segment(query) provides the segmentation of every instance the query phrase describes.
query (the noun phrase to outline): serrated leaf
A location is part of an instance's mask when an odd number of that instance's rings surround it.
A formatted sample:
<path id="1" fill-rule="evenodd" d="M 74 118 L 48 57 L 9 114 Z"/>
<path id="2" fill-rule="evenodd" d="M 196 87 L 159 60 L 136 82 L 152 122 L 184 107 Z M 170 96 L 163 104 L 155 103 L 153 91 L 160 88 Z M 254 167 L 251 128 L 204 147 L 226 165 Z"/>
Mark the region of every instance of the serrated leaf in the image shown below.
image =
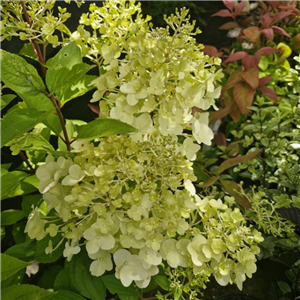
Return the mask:
<path id="1" fill-rule="evenodd" d="M 73 42 L 72 42 L 68 45 L 63 47 L 51 60 L 51 61 L 47 63 L 49 69 L 58 70 L 64 67 L 68 68 L 70 70 L 73 66 L 77 64 L 82 63 L 82 60 L 80 48 L 77 46 L 75 41 Z"/>
<path id="2" fill-rule="evenodd" d="M 15 100 L 16 95 L 10 94 L 6 94 L 8 95 L 1 95 L 1 110 L 7 106 L 14 98 Z"/>
<path id="3" fill-rule="evenodd" d="M 106 290 L 102 281 L 102 277 L 96 277 L 91 275 L 89 268 L 91 261 L 86 252 L 82 249 L 80 253 L 74 256 L 70 262 L 66 262 L 65 269 L 60 272 L 55 281 L 54 288 L 58 290 L 64 289 L 79 293 L 83 296 L 89 299 L 94 300 L 105 300 L 106 296 Z"/>
<path id="4" fill-rule="evenodd" d="M 252 105 L 255 92 L 255 90 L 251 88 L 251 86 L 246 83 L 238 83 L 233 89 L 233 91 L 234 99 L 242 114 L 245 115 L 249 114 L 250 110 L 249 107 Z"/>
<path id="5" fill-rule="evenodd" d="M 90 85 L 93 80 L 97 78 L 97 76 L 89 75 L 84 75 L 80 80 L 75 82 L 70 86 L 62 91 L 62 94 L 60 99 L 61 103 L 61 107 L 62 106 L 69 101 L 84 94 L 94 88 L 94 86 Z"/>
<path id="6" fill-rule="evenodd" d="M 57 292 L 48 300 L 85 300 L 87 299 L 78 294 L 73 292 L 64 290 L 61 290 Z"/>
<path id="7" fill-rule="evenodd" d="M 27 108 L 21 109 L 13 110 L 7 113 L 3 119 L 1 126 L 1 142 L 2 146 L 15 139 L 19 137 L 24 133 L 31 129 L 37 124 L 46 119 L 51 112 L 52 111 L 41 111 L 37 109 L 33 108 Z"/>
<path id="8" fill-rule="evenodd" d="M 217 175 L 219 175 L 227 169 L 231 167 L 240 163 L 246 162 L 258 155 L 262 150 L 263 149 L 260 149 L 256 151 L 246 155 L 239 156 L 225 160 L 219 167 L 217 173 Z"/>
<path id="9" fill-rule="evenodd" d="M 27 106 L 41 110 L 47 111 L 52 109 L 54 112 L 54 107 L 49 98 L 45 95 L 46 91 L 43 81 L 34 67 L 26 62 L 26 60 L 16 54 L 12 54 L 8 52 L 1 49 L 1 79 L 6 85 L 8 87 L 15 92 L 26 102 Z"/>
<path id="10" fill-rule="evenodd" d="M 1 253 L 1 281 L 6 279 L 12 276 L 18 272 L 19 271 L 27 267 L 30 263 L 22 261 L 18 259 L 13 257 L 6 254 Z"/>
<path id="11" fill-rule="evenodd" d="M 21 150 L 32 151 L 50 152 L 55 151 L 55 150 L 51 144 L 41 135 L 37 136 L 28 136 L 24 137 L 24 139 L 19 140 L 18 142 L 19 146 L 20 144 Z"/>
<path id="12" fill-rule="evenodd" d="M 108 276 L 103 276 L 102 279 L 104 284 L 111 294 L 115 294 L 118 295 L 121 300 L 136 300 L 140 299 L 140 295 L 141 295 L 140 289 L 133 285 L 133 284 L 128 287 L 124 287 L 121 282 L 121 281 L 116 278 L 115 275 L 106 275 Z"/>
<path id="13" fill-rule="evenodd" d="M 236 203 L 247 209 L 251 208 L 251 204 L 247 196 L 243 193 L 242 189 L 236 182 L 228 180 L 220 180 L 220 181 L 226 192 L 235 198 Z"/>
<path id="14" fill-rule="evenodd" d="M 22 210 L 10 209 L 1 212 L 1 225 L 10 225 L 14 224 L 25 217 L 25 215 L 23 211 Z"/>
<path id="15" fill-rule="evenodd" d="M 127 124 L 117 120 L 111 119 L 97 119 L 85 125 L 80 127 L 79 129 L 77 138 L 80 139 L 94 139 L 100 137 L 108 136 L 117 134 L 121 134 L 133 132 L 138 132 L 139 130 Z"/>
<path id="16" fill-rule="evenodd" d="M 28 175 L 27 173 L 19 171 L 12 171 L 1 176 L 1 200 L 2 200 L 23 194 L 23 190 L 21 188 L 21 183 Z"/>
<path id="17" fill-rule="evenodd" d="M 35 251 L 35 242 L 32 242 L 28 244 L 27 242 L 23 242 L 25 243 L 21 243 L 14 245 L 6 250 L 5 253 L 6 254 L 18 259 L 28 261 L 30 261 L 34 259 Z"/>
<path id="18" fill-rule="evenodd" d="M 43 111 L 51 111 L 55 112 L 55 108 L 53 104 L 50 99 L 46 95 L 47 93 L 43 81 L 38 74 L 37 70 L 31 65 L 27 63 L 25 59 L 15 54 L 10 53 L 1 49 L 1 79 L 6 85 L 8 87 L 15 92 L 22 98 L 29 108 L 32 108 Z M 62 131 L 59 119 L 57 115 L 50 115 L 43 123 L 58 135 Z"/>
<path id="19" fill-rule="evenodd" d="M 1 297 L 2 300 L 50 300 L 52 296 L 56 294 L 58 292 L 50 292 L 47 290 L 38 287 L 33 285 L 23 284 L 19 284 L 21 285 L 14 285 L 6 288 L 2 290 Z"/>
<path id="20" fill-rule="evenodd" d="M 78 83 L 78 80 L 82 78 L 85 74 L 92 67 L 84 63 L 80 63 L 75 65 L 70 69 L 66 67 L 63 67 L 57 70 L 55 69 L 48 69 L 47 73 L 46 78 L 47 87 L 49 88 L 50 92 L 55 94 L 57 99 L 61 101 L 66 90 L 70 90 L 72 86 Z"/>
<path id="21" fill-rule="evenodd" d="M 2 49 L 1 50 L 1 79 L 9 88 L 13 90 L 18 94 L 25 96 L 25 98 L 29 98 L 32 95 L 36 96 L 37 94 L 45 92 L 45 86 L 41 78 L 38 74 L 37 70 L 31 65 L 26 62 L 26 60 L 15 54 L 10 53 Z"/>

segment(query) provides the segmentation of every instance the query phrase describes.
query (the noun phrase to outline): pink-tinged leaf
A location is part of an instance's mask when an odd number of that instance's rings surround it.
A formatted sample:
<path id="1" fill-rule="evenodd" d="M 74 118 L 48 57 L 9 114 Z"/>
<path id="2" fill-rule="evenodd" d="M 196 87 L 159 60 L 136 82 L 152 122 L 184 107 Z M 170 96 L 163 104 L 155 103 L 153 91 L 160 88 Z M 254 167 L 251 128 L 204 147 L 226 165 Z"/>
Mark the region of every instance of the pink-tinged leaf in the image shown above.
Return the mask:
<path id="1" fill-rule="evenodd" d="M 244 19 L 240 22 L 241 27 L 245 28 L 246 27 L 247 27 L 249 23 L 250 23 L 253 18 L 253 15 L 250 15 L 250 16 Z"/>
<path id="2" fill-rule="evenodd" d="M 215 123 L 216 121 L 221 119 L 230 113 L 232 109 L 232 104 L 230 105 L 224 106 L 226 107 L 217 111 L 211 111 L 209 115 L 209 124 L 211 125 Z"/>
<path id="3" fill-rule="evenodd" d="M 222 90 L 220 98 L 222 98 L 225 92 L 229 89 L 235 86 L 238 82 L 242 82 L 242 77 L 241 79 L 240 75 L 243 71 L 242 69 L 238 69 L 232 74 L 231 74 L 226 83 L 223 87 Z"/>
<path id="4" fill-rule="evenodd" d="M 230 21 L 232 22 L 228 22 L 219 27 L 220 30 L 229 30 L 234 28 L 238 28 L 239 26 L 236 22 Z"/>
<path id="5" fill-rule="evenodd" d="M 236 52 L 230 55 L 227 59 L 222 62 L 225 64 L 231 62 L 236 61 L 241 59 L 247 55 L 247 53 L 243 51 L 240 51 Z"/>
<path id="6" fill-rule="evenodd" d="M 244 8 L 246 4 L 246 3 L 247 2 L 243 1 L 239 3 L 238 4 L 235 8 L 235 10 L 234 15 L 236 16 L 240 14 Z"/>
<path id="7" fill-rule="evenodd" d="M 259 57 L 246 54 L 248 55 L 246 56 L 242 59 L 242 63 L 245 69 L 245 70 L 249 70 L 251 68 L 257 68 L 259 63 Z"/>
<path id="8" fill-rule="evenodd" d="M 226 146 L 226 138 L 225 134 L 221 132 L 217 132 L 214 137 L 215 144 L 218 146 Z"/>
<path id="9" fill-rule="evenodd" d="M 232 13 L 234 6 L 234 1 L 228 1 L 224 0 L 223 3 Z"/>
<path id="10" fill-rule="evenodd" d="M 240 76 L 250 85 L 252 89 L 256 89 L 259 85 L 259 72 L 258 68 L 251 68 L 245 72 Z"/>
<path id="11" fill-rule="evenodd" d="M 232 90 L 229 92 L 228 90 L 224 95 L 223 102 L 225 106 L 226 107 L 230 105 L 232 108 L 232 110 L 230 112 L 230 116 L 233 120 L 234 122 L 238 122 L 241 114 L 239 109 L 237 105 L 234 101 Z"/>
<path id="12" fill-rule="evenodd" d="M 272 48 L 273 47 L 264 47 L 260 49 L 254 54 L 257 55 L 267 55 L 275 53 L 280 51 L 280 50 Z"/>
<path id="13" fill-rule="evenodd" d="M 275 92 L 271 88 L 265 87 L 260 87 L 258 90 L 262 93 L 268 97 L 272 100 L 276 102 L 278 102 L 277 96 Z"/>
<path id="14" fill-rule="evenodd" d="M 98 116 L 100 112 L 100 108 L 99 105 L 87 104 L 91 110 L 93 112 L 97 114 Z"/>
<path id="15" fill-rule="evenodd" d="M 197 185 L 201 188 L 206 188 L 214 184 L 219 178 L 219 176 L 212 176 L 214 177 L 210 177 L 206 183 L 199 184 Z"/>
<path id="16" fill-rule="evenodd" d="M 245 83 L 238 83 L 233 89 L 233 93 L 234 99 L 236 103 L 239 108 L 241 113 L 244 115 L 246 115 L 250 113 L 250 111 L 248 107 L 252 105 L 254 96 L 255 90 L 251 88 L 251 86 L 244 82 Z"/>
<path id="17" fill-rule="evenodd" d="M 219 167 L 217 171 L 217 175 L 219 175 L 227 169 L 236 165 L 242 163 L 246 162 L 250 160 L 259 154 L 262 150 L 263 149 L 260 149 L 250 154 L 239 156 L 225 160 Z"/>
<path id="18" fill-rule="evenodd" d="M 274 9 L 278 6 L 281 1 L 277 1 L 271 0 L 272 1 L 268 1 L 268 2 L 273 8 Z"/>
<path id="19" fill-rule="evenodd" d="M 277 26 L 274 26 L 274 25 L 270 27 L 276 32 L 282 35 L 284 35 L 288 37 L 291 37 L 285 30 Z"/>
<path id="20" fill-rule="evenodd" d="M 263 29 L 264 28 L 267 28 L 269 25 L 271 21 L 271 18 L 269 14 L 267 13 L 268 14 L 263 15 L 261 20 L 262 24 Z"/>
<path id="21" fill-rule="evenodd" d="M 273 42 L 273 38 L 274 34 L 273 29 L 269 28 L 265 29 L 264 30 L 263 28 L 262 33 L 270 42 Z"/>
<path id="22" fill-rule="evenodd" d="M 279 5 L 278 8 L 280 8 L 282 10 L 290 10 L 294 12 L 294 15 L 299 15 L 300 13 L 298 9 L 292 6 L 287 4 L 288 5 Z"/>
<path id="23" fill-rule="evenodd" d="M 275 15 L 272 19 L 270 24 L 273 24 L 280 20 L 281 20 L 286 17 L 292 14 L 291 12 L 279 12 L 279 13 Z"/>
<path id="24" fill-rule="evenodd" d="M 233 18 L 232 15 L 232 13 L 226 9 L 223 9 L 219 11 L 218 12 L 210 16 L 213 17 L 217 16 L 222 17 L 229 17 Z"/>
<path id="25" fill-rule="evenodd" d="M 213 46 L 207 45 L 206 44 L 202 50 L 204 53 L 212 57 L 220 57 L 222 54 L 222 52 L 218 52 L 217 48 Z"/>
<path id="26" fill-rule="evenodd" d="M 228 155 L 232 157 L 236 157 L 239 154 L 240 150 L 240 146 L 239 144 L 243 143 L 240 141 L 234 141 L 236 142 L 232 142 L 226 147 L 225 151 Z"/>
<path id="27" fill-rule="evenodd" d="M 272 76 L 266 76 L 264 77 L 259 79 L 259 86 L 263 86 L 265 85 L 273 79 Z"/>
<path id="28" fill-rule="evenodd" d="M 243 30 L 243 34 L 248 38 L 250 42 L 257 42 L 259 40 L 261 32 L 259 28 L 255 26 L 250 26 L 252 27 L 249 27 Z"/>
<path id="29" fill-rule="evenodd" d="M 251 204 L 248 197 L 245 194 L 242 189 L 236 182 L 227 180 L 220 180 L 221 183 L 226 192 L 230 195 L 235 198 L 235 202 L 239 205 L 247 209 L 249 209 L 251 208 Z"/>

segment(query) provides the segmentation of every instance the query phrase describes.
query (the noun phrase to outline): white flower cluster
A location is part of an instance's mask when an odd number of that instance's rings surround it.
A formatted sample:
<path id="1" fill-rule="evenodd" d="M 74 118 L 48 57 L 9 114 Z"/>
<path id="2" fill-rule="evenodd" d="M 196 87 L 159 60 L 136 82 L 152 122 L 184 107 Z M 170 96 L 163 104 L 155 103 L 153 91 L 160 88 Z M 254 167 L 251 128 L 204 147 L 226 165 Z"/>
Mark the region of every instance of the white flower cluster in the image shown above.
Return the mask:
<path id="1" fill-rule="evenodd" d="M 202 199 L 196 195 L 192 182 L 196 179 L 193 173 L 192 163 L 181 154 L 176 153 L 178 141 L 171 136 L 162 136 L 157 133 L 151 135 L 147 141 L 137 142 L 126 136 L 114 136 L 100 139 L 100 143 L 96 147 L 92 142 L 78 140 L 72 144 L 77 155 L 73 159 L 60 157 L 56 160 L 51 156 L 47 156 L 46 163 L 39 167 L 36 174 L 40 181 L 39 188 L 50 212 L 55 212 L 56 218 L 43 216 L 38 209 L 33 210 L 25 229 L 30 238 L 40 240 L 48 234 L 53 237 L 60 233 L 66 241 L 63 255 L 69 260 L 85 245 L 88 255 L 93 261 L 90 266 L 91 273 L 97 277 L 115 268 L 115 274 L 121 281 L 124 286 L 128 286 L 134 281 L 139 288 L 147 287 L 153 275 L 158 273 L 158 266 L 165 260 L 171 268 L 184 267 L 193 268 L 195 276 L 214 275 L 219 283 L 224 285 L 230 282 L 236 282 L 240 288 L 245 278 L 256 271 L 255 256 L 259 251 L 255 244 L 261 240 L 260 234 L 244 225 L 244 218 L 238 209 L 233 210 L 220 200 Z M 47 252 L 51 252 L 51 247 L 47 247 Z"/>
<path id="2" fill-rule="evenodd" d="M 204 111 L 213 106 L 221 91 L 221 87 L 216 87 L 216 81 L 222 77 L 221 69 L 216 67 L 222 63 L 220 59 L 207 56 L 200 50 L 204 47 L 198 44 L 193 36 L 201 32 L 197 28 L 194 33 L 194 25 L 189 22 L 188 11 L 184 8 L 179 12 L 164 19 L 169 27 L 153 29 L 148 23 L 149 18 L 143 19 L 140 14 L 140 7 L 131 0 L 129 4 L 124 1 L 106 1 L 103 8 L 97 8 L 93 3 L 90 8 L 91 13 L 82 16 L 81 23 L 94 29 L 94 35 L 90 36 L 82 26 L 72 35 L 82 49 L 83 53 L 88 56 L 95 56 L 96 63 L 102 66 L 101 76 L 92 83 L 97 84 L 97 90 L 93 96 L 92 102 L 100 101 L 100 117 L 109 117 L 123 121 L 139 129 L 144 133 L 151 133 L 157 129 L 162 135 L 174 134 L 178 135 L 182 134 L 184 129 L 192 130 L 193 138 L 199 143 L 211 144 L 213 133 L 208 124 L 208 114 Z M 193 114 L 192 107 L 197 107 L 201 113 Z M 134 22 L 132 18 L 133 14 L 137 14 Z M 101 34 L 101 39 L 97 35 L 98 29 Z"/>
<path id="3" fill-rule="evenodd" d="M 72 143 L 74 159 L 48 156 L 45 164 L 39 167 L 36 174 L 40 181 L 39 188 L 47 205 L 48 215 L 44 217 L 38 209 L 33 209 L 25 229 L 31 239 L 42 240 L 48 233 L 52 238 L 59 234 L 65 244 L 63 255 L 70 261 L 84 246 L 91 260 L 90 270 L 93 275 L 100 276 L 112 269 L 125 287 L 134 282 L 140 289 L 148 286 L 152 277 L 159 272 L 158 266 L 165 262 L 172 268 L 189 268 L 196 276 L 206 278 L 212 274 L 220 284 L 236 283 L 240 289 L 246 276 L 250 277 L 256 269 L 255 256 L 260 251 L 256 245 L 263 239 L 258 232 L 246 226 L 243 216 L 237 208 L 233 209 L 219 200 L 199 197 L 192 182 L 196 180 L 192 166 L 200 146 L 194 142 L 210 145 L 213 133 L 209 126 L 208 109 L 214 105 L 214 99 L 220 95 L 220 87 L 216 87 L 216 82 L 221 76 L 221 70 L 217 71 L 220 60 L 204 55 L 193 36 L 199 32 L 189 21 L 186 8 L 166 19 L 168 29 L 154 29 L 148 24 L 149 18 L 142 19 L 139 6 L 132 1 L 106 1 L 101 9 L 91 3 L 90 13 L 82 16 L 80 28 L 70 37 L 81 47 L 83 55 L 92 59 L 101 69 L 101 75 L 95 82 L 97 89 L 93 96 L 93 101 L 100 101 L 101 117 L 118 119 L 139 129 L 139 133 L 128 136 L 114 136 L 102 138 L 98 141 L 78 140 Z M 94 31 L 92 35 L 85 30 L 83 26 L 91 26 Z M 50 242 L 46 252 L 54 251 Z M 179 135 L 184 137 L 183 143 L 178 143 Z"/>

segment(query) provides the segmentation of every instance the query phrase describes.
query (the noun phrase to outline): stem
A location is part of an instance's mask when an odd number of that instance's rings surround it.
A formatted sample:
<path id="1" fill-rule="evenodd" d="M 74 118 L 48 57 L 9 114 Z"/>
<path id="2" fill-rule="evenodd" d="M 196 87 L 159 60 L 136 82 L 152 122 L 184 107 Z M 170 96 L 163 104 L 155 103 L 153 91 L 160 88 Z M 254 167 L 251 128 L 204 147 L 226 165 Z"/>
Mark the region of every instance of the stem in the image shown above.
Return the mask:
<path id="1" fill-rule="evenodd" d="M 63 117 L 60 106 L 58 102 L 55 98 L 53 94 L 50 99 L 55 107 L 57 112 L 58 117 L 62 126 L 62 128 L 64 136 L 64 141 L 67 146 L 68 151 L 72 150 L 71 149 L 70 142 L 67 132 Z"/>
<path id="2" fill-rule="evenodd" d="M 33 168 L 25 155 L 23 151 L 20 151 L 19 155 L 20 155 L 22 159 L 26 164 L 30 170 L 33 174 L 35 173 L 35 169 Z"/>
<path id="3" fill-rule="evenodd" d="M 59 102 L 56 100 L 54 95 L 53 94 L 50 98 L 50 99 L 53 104 L 55 108 L 60 122 L 62 127 L 62 129 L 64 136 L 64 141 L 67 146 L 68 151 L 72 150 L 71 149 L 70 142 L 67 132 L 63 116 L 61 112 L 61 108 Z M 44 45 L 43 51 L 44 55 L 42 53 L 39 45 L 36 41 L 36 39 L 29 39 L 29 41 L 38 59 L 41 64 L 41 67 L 44 74 L 44 76 L 46 76 L 47 70 L 44 65 L 45 63 L 45 54 L 46 50 Z M 25 18 L 28 24 L 32 27 L 32 23 L 27 11 L 25 4 L 23 0 L 20 0 L 23 9 Z"/>

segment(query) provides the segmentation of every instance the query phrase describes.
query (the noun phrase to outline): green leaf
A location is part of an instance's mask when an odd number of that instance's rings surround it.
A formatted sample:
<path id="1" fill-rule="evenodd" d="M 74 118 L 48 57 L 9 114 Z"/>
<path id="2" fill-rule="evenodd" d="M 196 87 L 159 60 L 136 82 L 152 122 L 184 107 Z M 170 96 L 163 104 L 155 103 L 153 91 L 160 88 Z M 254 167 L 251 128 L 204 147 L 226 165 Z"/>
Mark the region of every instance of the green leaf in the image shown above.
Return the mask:
<path id="1" fill-rule="evenodd" d="M 262 150 L 263 149 L 260 149 L 247 155 L 239 156 L 225 160 L 219 167 L 217 173 L 219 175 L 227 169 L 231 167 L 240 163 L 246 162 L 258 155 Z"/>
<path id="2" fill-rule="evenodd" d="M 83 296 L 89 299 L 94 300 L 105 300 L 106 296 L 106 290 L 101 278 L 102 277 L 98 277 L 92 276 L 89 270 L 89 267 L 91 263 L 91 260 L 83 249 L 82 249 L 80 253 L 74 256 L 70 262 L 66 262 L 65 269 L 60 272 L 57 277 L 55 281 L 54 288 L 57 290 L 68 290 L 79 293 Z"/>
<path id="3" fill-rule="evenodd" d="M 61 49 L 52 59 L 47 62 L 48 68 L 49 71 L 51 69 L 56 70 L 60 69 L 63 67 L 70 69 L 75 65 L 83 62 L 82 61 L 82 60 L 80 48 L 77 46 L 75 41 L 74 41 Z"/>
<path id="4" fill-rule="evenodd" d="M 166 291 L 170 291 L 172 290 L 170 286 L 170 282 L 168 278 L 165 276 L 159 275 L 157 275 L 153 277 L 153 279 L 160 287 Z"/>
<path id="5" fill-rule="evenodd" d="M 72 86 L 74 87 L 78 82 L 78 80 L 82 78 L 85 74 L 92 67 L 84 63 L 80 63 L 73 66 L 71 70 L 66 67 L 63 67 L 57 70 L 55 69 L 49 69 L 47 73 L 46 78 L 47 87 L 49 88 L 50 92 L 55 94 L 57 99 L 61 101 L 66 90 L 71 90 Z"/>
<path id="6" fill-rule="evenodd" d="M 1 50 L 1 79 L 7 86 L 18 94 L 23 98 L 21 95 L 25 96 L 25 98 L 29 98 L 31 95 L 35 96 L 40 93 L 45 93 L 45 86 L 42 79 L 38 74 L 37 70 L 31 65 L 26 62 L 26 60 L 15 54 L 10 53 L 2 49 Z M 27 101 L 24 99 L 25 103 Z"/>
<path id="7" fill-rule="evenodd" d="M 61 243 L 57 249 L 50 254 L 46 254 L 45 251 L 49 244 L 50 239 L 51 240 L 53 248 L 55 248 L 62 239 L 62 236 L 59 234 L 54 237 L 51 237 L 48 235 L 44 238 L 41 240 L 36 242 L 36 250 L 35 259 L 40 262 L 43 263 L 51 263 L 57 261 L 61 256 L 62 258 L 63 251 L 65 247 L 65 243 L 63 242 Z"/>
<path id="8" fill-rule="evenodd" d="M 6 254 L 19 259 L 27 261 L 30 261 L 34 259 L 34 257 L 36 249 L 36 243 L 34 242 L 30 242 L 28 245 L 28 242 L 23 242 L 25 243 L 21 243 L 14 245 L 6 250 L 5 253 Z"/>
<path id="9" fill-rule="evenodd" d="M 84 81 L 82 83 L 80 80 L 85 74 L 88 71 L 93 67 L 82 62 L 81 52 L 79 48 L 74 41 L 68 45 L 62 48 L 55 57 L 54 57 L 47 63 L 48 67 L 48 71 L 46 77 L 46 82 L 47 86 L 51 93 L 55 93 L 58 100 L 62 101 L 64 103 L 73 98 L 83 94 L 88 90 L 88 87 L 83 85 Z M 75 88 L 79 89 L 79 92 L 74 93 Z M 88 84 L 89 79 L 85 84 Z"/>
<path id="10" fill-rule="evenodd" d="M 14 98 L 15 100 L 16 95 L 10 94 L 6 94 L 8 95 L 1 95 L 1 110 L 7 106 Z"/>
<path id="11" fill-rule="evenodd" d="M 47 118 L 51 111 L 41 111 L 37 109 L 33 108 L 27 108 L 21 109 L 13 110 L 7 113 L 4 118 L 2 122 L 1 138 L 1 142 L 2 146 L 15 139 L 19 137 L 24 133 L 28 131 L 34 127 L 34 126 L 42 121 Z"/>
<path id="12" fill-rule="evenodd" d="M 31 44 L 29 43 L 25 43 L 20 51 L 19 50 L 19 55 L 25 56 L 35 60 L 38 61 L 37 57 L 33 49 Z"/>
<path id="13" fill-rule="evenodd" d="M 1 226 L 1 241 L 5 238 L 6 234 L 6 231 L 4 226 Z"/>
<path id="14" fill-rule="evenodd" d="M 57 292 L 48 300 L 85 300 L 87 299 L 78 294 L 73 292 L 64 290 L 61 290 Z"/>
<path id="15" fill-rule="evenodd" d="M 28 176 L 28 174 L 24 172 L 18 171 L 12 171 L 1 176 L 1 200 L 2 200 L 13 197 L 18 195 L 22 195 L 23 194 L 23 190 L 21 188 L 21 183 L 24 178 Z"/>
<path id="16" fill-rule="evenodd" d="M 1 212 L 1 225 L 11 225 L 17 222 L 25 217 L 25 215 L 23 211 L 22 210 L 10 209 Z"/>
<path id="17" fill-rule="evenodd" d="M 1 281 L 1 290 L 2 290 L 7 287 L 14 285 L 21 284 L 25 274 L 24 270 L 20 270 L 12 276 L 7 278 L 7 279 Z"/>
<path id="18" fill-rule="evenodd" d="M 50 152 L 55 151 L 55 150 L 51 144 L 41 135 L 37 136 L 31 136 L 29 135 L 19 140 L 18 143 L 20 146 L 21 150 L 29 151 L 33 151 Z"/>
<path id="19" fill-rule="evenodd" d="M 42 196 L 41 194 L 37 194 L 35 195 L 31 195 L 23 196 L 22 204 L 21 205 L 24 212 L 27 217 L 31 212 L 32 210 L 32 206 L 36 207 L 43 203 Z"/>
<path id="20" fill-rule="evenodd" d="M 85 125 L 80 127 L 79 129 L 77 138 L 80 139 L 94 139 L 100 137 L 112 135 L 119 134 L 134 132 L 138 132 L 139 130 L 127 124 L 117 120 L 111 119 L 97 119 Z"/>
<path id="21" fill-rule="evenodd" d="M 141 292 L 139 288 L 132 284 L 128 287 L 124 287 L 121 282 L 121 281 L 116 278 L 114 274 L 111 275 L 103 276 L 102 279 L 105 285 L 111 294 L 115 294 L 118 295 L 121 300 L 136 300 L 140 299 Z"/>
<path id="22" fill-rule="evenodd" d="M 58 274 L 63 268 L 63 266 L 59 265 L 54 265 L 44 271 L 42 276 L 38 281 L 38 286 L 47 289 L 51 289 L 53 288 L 56 277 Z"/>
<path id="23" fill-rule="evenodd" d="M 62 93 L 60 99 L 61 103 L 61 107 L 62 106 L 69 101 L 84 94 L 94 88 L 94 86 L 90 85 L 93 80 L 97 78 L 97 76 L 89 75 L 84 75 L 80 80 L 76 81 L 67 88 L 62 90 Z"/>
<path id="24" fill-rule="evenodd" d="M 25 59 L 15 54 L 10 53 L 1 49 L 1 79 L 6 85 L 9 88 L 18 94 L 25 102 L 29 108 L 33 108 L 38 110 L 47 111 L 51 110 L 55 113 L 55 108 L 53 104 L 50 99 L 46 95 L 47 93 L 43 81 L 38 74 L 37 70 L 31 65 L 27 63 Z M 50 115 L 44 122 L 49 128 L 57 134 L 61 133 L 61 126 L 57 115 Z"/>
<path id="25" fill-rule="evenodd" d="M 33 285 L 21 284 L 19 285 L 14 285 L 6 288 L 2 290 L 1 297 L 2 300 L 47 300 L 52 299 L 52 295 L 53 296 L 58 292 L 51 292 Z"/>
<path id="26" fill-rule="evenodd" d="M 30 263 L 22 261 L 18 259 L 13 257 L 6 254 L 1 253 L 1 281 L 6 279 L 12 276 L 29 265 L 30 265 Z"/>
<path id="27" fill-rule="evenodd" d="M 282 281 L 278 281 L 277 283 L 280 289 L 283 294 L 284 295 L 291 292 L 291 288 L 286 282 Z"/>

